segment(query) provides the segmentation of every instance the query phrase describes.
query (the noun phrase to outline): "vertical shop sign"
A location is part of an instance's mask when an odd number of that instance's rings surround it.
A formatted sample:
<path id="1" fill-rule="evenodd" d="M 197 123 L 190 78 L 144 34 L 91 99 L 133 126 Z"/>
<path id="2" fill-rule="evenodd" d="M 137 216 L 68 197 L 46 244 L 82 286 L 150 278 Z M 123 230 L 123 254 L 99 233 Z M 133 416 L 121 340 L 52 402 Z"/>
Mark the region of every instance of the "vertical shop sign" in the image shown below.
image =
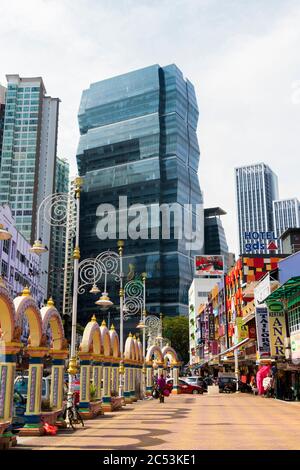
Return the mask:
<path id="1" fill-rule="evenodd" d="M 269 328 L 268 309 L 265 307 L 256 307 L 255 314 L 257 333 L 258 352 L 259 358 L 263 358 L 270 357 L 270 339 Z"/>
<path id="2" fill-rule="evenodd" d="M 208 340 L 209 338 L 209 330 L 208 325 L 209 313 L 207 307 L 204 312 L 204 334 L 203 339 Z"/>
<path id="3" fill-rule="evenodd" d="M 248 326 L 243 324 L 243 317 L 237 317 L 236 319 L 237 337 L 237 343 L 241 342 L 241 341 L 246 339 L 249 337 L 248 332 Z"/>
<path id="4" fill-rule="evenodd" d="M 209 340 L 214 340 L 215 338 L 215 323 L 214 316 L 211 312 L 208 317 L 209 333 Z"/>
<path id="5" fill-rule="evenodd" d="M 284 339 L 286 336 L 286 329 L 284 312 L 279 312 L 269 311 L 269 325 L 270 337 L 271 355 L 277 357 L 285 357 Z"/>

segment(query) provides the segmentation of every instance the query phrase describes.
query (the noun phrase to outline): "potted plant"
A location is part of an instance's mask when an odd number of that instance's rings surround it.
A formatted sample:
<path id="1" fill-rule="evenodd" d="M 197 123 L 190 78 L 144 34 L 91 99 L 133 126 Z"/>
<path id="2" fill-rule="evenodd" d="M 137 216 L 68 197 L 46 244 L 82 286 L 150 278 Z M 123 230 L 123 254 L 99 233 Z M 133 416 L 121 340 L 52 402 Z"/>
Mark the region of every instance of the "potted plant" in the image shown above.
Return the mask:
<path id="1" fill-rule="evenodd" d="M 91 384 L 90 387 L 90 401 L 96 401 L 96 394 L 97 390 L 94 384 Z"/>

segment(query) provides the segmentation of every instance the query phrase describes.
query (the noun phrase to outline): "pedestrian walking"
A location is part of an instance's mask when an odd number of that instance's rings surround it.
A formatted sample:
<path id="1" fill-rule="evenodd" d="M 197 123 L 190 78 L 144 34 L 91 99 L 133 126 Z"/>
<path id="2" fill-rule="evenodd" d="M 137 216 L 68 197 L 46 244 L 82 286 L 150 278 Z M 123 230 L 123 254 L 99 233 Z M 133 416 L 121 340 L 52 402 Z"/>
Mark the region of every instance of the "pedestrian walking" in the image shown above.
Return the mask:
<path id="1" fill-rule="evenodd" d="M 161 374 L 157 381 L 157 383 L 159 394 L 160 403 L 164 403 L 164 392 L 166 388 L 166 382 L 164 377 L 163 374 Z"/>

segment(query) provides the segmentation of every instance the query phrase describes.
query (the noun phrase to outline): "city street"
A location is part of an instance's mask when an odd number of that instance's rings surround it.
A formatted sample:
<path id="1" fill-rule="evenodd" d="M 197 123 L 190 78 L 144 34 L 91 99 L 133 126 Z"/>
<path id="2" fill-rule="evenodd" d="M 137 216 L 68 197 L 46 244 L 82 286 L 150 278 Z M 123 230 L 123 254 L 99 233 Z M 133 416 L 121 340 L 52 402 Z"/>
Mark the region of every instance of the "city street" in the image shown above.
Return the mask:
<path id="1" fill-rule="evenodd" d="M 12 453 L 20 449 L 47 450 L 55 449 L 110 450 L 140 449 L 155 450 L 182 449 L 186 450 L 205 449 L 209 450 L 220 449 L 234 450 L 243 449 L 262 449 L 291 450 L 300 449 L 300 402 L 284 402 L 243 394 L 229 394 L 206 395 L 177 395 L 169 397 L 163 405 L 156 400 L 148 400 L 127 406 L 120 412 L 108 413 L 98 419 L 86 422 L 86 427 L 75 432 L 63 431 L 58 436 L 30 437 L 18 438 L 18 445 Z"/>

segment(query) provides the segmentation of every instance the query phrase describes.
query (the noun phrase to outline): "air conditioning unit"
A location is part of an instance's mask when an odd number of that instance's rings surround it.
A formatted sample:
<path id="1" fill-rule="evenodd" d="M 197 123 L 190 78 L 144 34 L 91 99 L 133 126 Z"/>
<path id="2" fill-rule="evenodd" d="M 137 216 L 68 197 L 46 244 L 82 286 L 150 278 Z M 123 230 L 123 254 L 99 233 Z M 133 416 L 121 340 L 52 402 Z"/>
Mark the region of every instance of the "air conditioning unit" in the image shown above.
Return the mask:
<path id="1" fill-rule="evenodd" d="M 284 344 L 285 348 L 290 348 L 290 337 L 285 337 L 284 340 Z"/>

